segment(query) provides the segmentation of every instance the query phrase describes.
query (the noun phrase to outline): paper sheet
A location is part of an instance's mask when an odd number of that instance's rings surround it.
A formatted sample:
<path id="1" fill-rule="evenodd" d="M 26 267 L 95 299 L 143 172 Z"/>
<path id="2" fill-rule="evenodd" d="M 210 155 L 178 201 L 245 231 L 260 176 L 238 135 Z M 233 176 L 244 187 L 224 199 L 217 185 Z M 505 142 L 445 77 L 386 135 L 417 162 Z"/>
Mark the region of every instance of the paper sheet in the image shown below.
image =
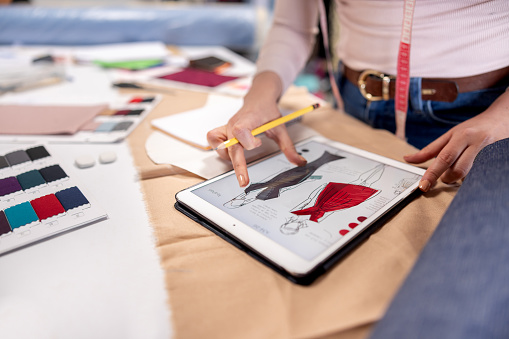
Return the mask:
<path id="1" fill-rule="evenodd" d="M 210 94 L 205 105 L 197 109 L 187 111 L 157 119 L 152 120 L 151 124 L 158 129 L 176 138 L 199 148 L 206 150 L 210 149 L 206 136 L 208 131 L 216 127 L 225 125 L 228 121 L 243 105 L 243 98 L 227 96 L 216 94 Z M 286 115 L 294 111 L 292 108 L 279 106 L 282 115 Z M 304 103 L 301 108 L 308 106 L 310 104 Z M 303 93 L 308 96 L 307 92 Z"/>
<path id="2" fill-rule="evenodd" d="M 147 214 L 145 202 L 132 161 L 131 151 L 126 142 L 104 145 L 83 144 L 75 145 L 52 145 L 48 150 L 51 155 L 59 159 L 70 177 L 78 179 L 80 187 L 84 187 L 107 212 L 109 219 L 40 243 L 1 257 L 0 264 L 3 279 L 0 279 L 0 334 L 1 339 L 16 338 L 173 338 L 164 279 L 165 272 L 160 263 L 152 226 Z M 78 169 L 73 163 L 76 156 L 87 154 L 97 159 L 104 152 L 116 152 L 117 160 L 109 165 L 99 164 L 87 169 Z M 0 155 L 17 148 L 0 142 Z M 89 325 L 83 326 L 85 318 Z"/>
<path id="3" fill-rule="evenodd" d="M 132 42 L 130 43 L 109 44 L 101 45 L 79 47 L 74 50 L 74 57 L 79 61 L 83 61 L 90 62 L 98 60 L 106 62 L 131 61 L 136 60 L 159 59 L 165 59 L 170 52 L 162 42 Z"/>
<path id="4" fill-rule="evenodd" d="M 161 132 L 155 131 L 148 137 L 145 147 L 149 158 L 157 164 L 170 164 L 184 169 L 206 179 L 208 179 L 233 169 L 231 163 L 222 159 L 213 151 L 202 150 L 184 143 Z M 261 138 L 263 143 L 261 147 L 246 152 L 246 160 L 249 162 L 253 161 L 278 150 L 277 145 L 271 140 L 262 135 Z M 299 123 L 295 123 L 288 127 L 288 132 L 294 143 L 317 134 L 313 130 Z"/>
<path id="5" fill-rule="evenodd" d="M 206 105 L 200 108 L 184 112 L 153 120 L 152 125 L 160 130 L 187 142 L 197 147 L 208 150 L 209 146 L 206 136 L 208 131 L 216 127 L 221 126 L 226 124 L 231 116 L 232 116 L 242 107 L 243 99 L 213 94 L 209 94 Z"/>

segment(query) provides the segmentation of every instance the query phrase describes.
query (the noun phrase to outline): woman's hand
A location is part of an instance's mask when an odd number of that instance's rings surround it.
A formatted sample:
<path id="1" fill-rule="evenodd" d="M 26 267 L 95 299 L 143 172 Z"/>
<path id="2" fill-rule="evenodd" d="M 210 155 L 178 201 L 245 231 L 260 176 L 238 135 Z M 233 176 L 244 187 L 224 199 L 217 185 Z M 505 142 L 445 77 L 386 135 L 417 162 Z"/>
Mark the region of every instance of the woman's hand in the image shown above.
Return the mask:
<path id="1" fill-rule="evenodd" d="M 509 137 L 509 93 L 506 91 L 503 95 L 498 98 L 486 111 L 456 126 L 421 150 L 414 154 L 405 156 L 404 160 L 410 163 L 422 163 L 434 157 L 436 157 L 423 176 L 420 183 L 419 188 L 426 193 L 437 182 L 439 178 L 445 183 L 452 183 L 462 179 L 467 175 L 471 168 L 474 160 L 479 151 L 486 146 L 499 140 Z"/>
<path id="2" fill-rule="evenodd" d="M 226 149 L 222 149 L 217 151 L 220 157 L 226 160 L 231 160 L 240 186 L 245 187 L 249 183 L 249 179 L 246 162 L 244 154 L 244 149 L 249 150 L 261 146 L 261 140 L 255 137 L 250 133 L 253 129 L 280 117 L 281 115 L 277 107 L 277 101 L 281 93 L 281 86 L 279 78 L 275 73 L 269 72 L 259 74 L 253 81 L 253 84 L 251 89 L 244 99 L 244 105 L 229 121 L 227 125 L 219 127 L 208 132 L 207 139 L 211 147 L 215 148 L 225 141 L 235 137 L 240 143 Z M 266 136 L 274 140 L 290 162 L 297 165 L 301 166 L 306 164 L 306 160 L 297 153 L 284 124 L 265 132 Z"/>

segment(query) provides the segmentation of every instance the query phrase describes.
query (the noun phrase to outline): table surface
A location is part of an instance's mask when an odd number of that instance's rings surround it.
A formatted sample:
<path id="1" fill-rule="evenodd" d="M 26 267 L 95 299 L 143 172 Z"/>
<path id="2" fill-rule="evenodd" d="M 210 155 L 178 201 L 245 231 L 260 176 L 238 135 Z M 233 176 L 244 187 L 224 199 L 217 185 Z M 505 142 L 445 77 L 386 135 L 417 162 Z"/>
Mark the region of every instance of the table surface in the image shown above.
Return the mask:
<path id="1" fill-rule="evenodd" d="M 127 142 L 98 145 L 49 145 L 48 150 L 60 160 L 65 170 L 89 191 L 108 214 L 108 219 L 13 253 L 0 257 L 0 334 L 1 338 L 165 338 L 172 337 L 195 338 L 283 338 L 306 337 L 363 338 L 382 315 L 396 290 L 410 269 L 457 189 L 440 184 L 431 192 L 415 200 L 327 274 L 310 287 L 296 286 L 173 209 L 174 193 L 203 179 L 167 165 L 154 165 L 145 153 L 145 142 L 153 131 L 150 125 L 151 119 L 200 107 L 206 102 L 207 93 L 176 89 L 174 95 L 165 95 L 162 101 L 128 138 Z M 329 138 L 398 160 L 415 149 L 388 132 L 375 130 L 331 108 L 323 108 L 303 118 L 303 123 Z M 89 154 L 96 158 L 104 151 L 114 151 L 119 158 L 115 163 L 80 170 L 72 164 L 78 155 Z M 22 145 L 0 144 L 0 152 L 7 152 Z"/>

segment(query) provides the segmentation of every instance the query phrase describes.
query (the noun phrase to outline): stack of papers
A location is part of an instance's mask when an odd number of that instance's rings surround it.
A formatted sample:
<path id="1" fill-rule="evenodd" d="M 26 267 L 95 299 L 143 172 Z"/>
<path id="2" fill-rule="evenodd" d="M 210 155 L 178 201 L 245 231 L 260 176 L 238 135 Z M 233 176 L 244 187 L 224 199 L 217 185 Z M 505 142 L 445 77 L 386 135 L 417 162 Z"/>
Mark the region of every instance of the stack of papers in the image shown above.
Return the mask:
<path id="1" fill-rule="evenodd" d="M 208 131 L 212 129 L 226 124 L 230 118 L 242 107 L 243 99 L 239 98 L 215 94 L 210 94 L 205 105 L 200 108 L 172 115 L 162 118 L 152 120 L 152 125 L 156 128 L 176 138 L 177 139 L 204 150 L 210 149 L 206 136 Z"/>

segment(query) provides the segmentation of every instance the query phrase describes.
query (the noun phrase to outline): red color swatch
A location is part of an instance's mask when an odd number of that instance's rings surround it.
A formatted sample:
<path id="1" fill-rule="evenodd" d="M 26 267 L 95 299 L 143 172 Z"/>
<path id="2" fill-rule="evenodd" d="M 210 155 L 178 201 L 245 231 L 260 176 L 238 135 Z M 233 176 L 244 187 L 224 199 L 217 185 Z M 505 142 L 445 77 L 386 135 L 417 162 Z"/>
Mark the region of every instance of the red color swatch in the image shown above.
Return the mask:
<path id="1" fill-rule="evenodd" d="M 30 202 L 37 215 L 41 221 L 48 218 L 65 212 L 63 207 L 57 198 L 54 194 L 51 194 L 35 199 Z"/>
<path id="2" fill-rule="evenodd" d="M 339 231 L 340 235 L 344 236 L 345 235 L 350 231 L 346 230 L 342 229 L 344 230 L 341 230 Z"/>
<path id="3" fill-rule="evenodd" d="M 135 97 L 128 102 L 130 103 L 139 103 L 143 101 L 144 100 L 143 97 Z"/>
<path id="4" fill-rule="evenodd" d="M 191 84 L 204 86 L 211 87 L 215 87 L 224 83 L 230 81 L 237 79 L 239 77 L 227 76 L 223 76 L 212 72 L 206 71 L 191 68 L 187 68 L 182 71 L 174 73 L 159 77 L 159 78 L 169 80 L 181 82 Z"/>

